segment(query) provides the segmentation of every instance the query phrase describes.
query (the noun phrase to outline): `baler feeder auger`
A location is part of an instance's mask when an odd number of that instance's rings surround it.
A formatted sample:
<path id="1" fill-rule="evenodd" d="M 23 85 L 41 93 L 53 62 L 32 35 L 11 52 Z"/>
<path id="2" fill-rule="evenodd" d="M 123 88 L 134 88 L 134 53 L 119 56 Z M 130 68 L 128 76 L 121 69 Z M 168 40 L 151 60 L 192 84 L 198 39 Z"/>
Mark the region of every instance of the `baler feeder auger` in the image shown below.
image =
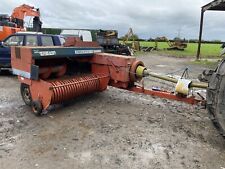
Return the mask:
<path id="1" fill-rule="evenodd" d="M 171 78 L 158 75 L 145 68 L 144 63 L 131 56 L 126 56 L 101 53 L 102 48 L 98 47 L 88 47 L 92 45 L 87 43 L 84 47 L 12 47 L 12 69 L 14 74 L 18 75 L 21 86 L 21 94 L 25 103 L 26 104 L 31 106 L 34 112 L 39 115 L 42 111 L 47 109 L 52 104 L 58 104 L 82 95 L 94 92 L 103 91 L 107 88 L 108 85 L 119 88 L 124 89 L 138 93 L 157 96 L 170 99 L 186 102 L 190 104 L 195 104 L 203 100 L 198 100 L 193 97 L 188 97 L 187 95 L 189 87 L 198 87 L 203 88 L 207 87 L 205 83 L 197 84 L 188 81 L 188 83 Z M 178 95 L 170 92 L 149 90 L 145 89 L 142 87 L 137 86 L 135 82 L 141 81 L 144 76 L 150 76 L 177 83 L 177 91 Z M 182 96 L 178 94 L 182 92 Z"/>

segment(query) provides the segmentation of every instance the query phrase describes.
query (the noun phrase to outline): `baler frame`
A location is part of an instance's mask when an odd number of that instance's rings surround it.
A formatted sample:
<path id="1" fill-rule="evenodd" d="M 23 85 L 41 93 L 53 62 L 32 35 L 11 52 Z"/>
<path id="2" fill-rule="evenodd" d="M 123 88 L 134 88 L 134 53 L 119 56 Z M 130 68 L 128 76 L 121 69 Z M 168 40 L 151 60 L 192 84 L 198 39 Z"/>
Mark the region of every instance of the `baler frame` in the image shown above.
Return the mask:
<path id="1" fill-rule="evenodd" d="M 190 87 L 195 87 L 206 88 L 207 84 L 190 82 L 186 87 L 183 83 L 179 84 L 179 89 L 178 93 L 174 93 L 165 91 L 158 91 L 145 89 L 144 86 L 140 87 L 135 83 L 142 81 L 143 77 L 150 76 L 176 83 L 180 81 L 170 77 L 159 75 L 146 68 L 143 62 L 139 61 L 135 58 L 130 56 L 117 55 L 105 53 L 101 53 L 102 48 L 98 47 L 94 47 L 89 44 L 90 47 L 83 45 L 86 47 L 12 47 L 12 69 L 14 74 L 18 75 L 19 80 L 21 83 L 21 93 L 25 104 L 31 106 L 34 113 L 40 115 L 43 110 L 47 110 L 50 105 L 60 103 L 88 93 L 104 91 L 108 86 L 111 86 L 135 92 L 184 102 L 191 104 L 203 103 L 206 101 L 197 99 L 193 96 L 186 96 Z M 84 67 L 89 71 L 83 71 L 76 66 L 83 63 L 87 64 L 91 67 Z M 72 67 L 76 69 L 70 73 L 70 62 L 72 62 Z M 181 92 L 185 90 L 185 94 Z"/>

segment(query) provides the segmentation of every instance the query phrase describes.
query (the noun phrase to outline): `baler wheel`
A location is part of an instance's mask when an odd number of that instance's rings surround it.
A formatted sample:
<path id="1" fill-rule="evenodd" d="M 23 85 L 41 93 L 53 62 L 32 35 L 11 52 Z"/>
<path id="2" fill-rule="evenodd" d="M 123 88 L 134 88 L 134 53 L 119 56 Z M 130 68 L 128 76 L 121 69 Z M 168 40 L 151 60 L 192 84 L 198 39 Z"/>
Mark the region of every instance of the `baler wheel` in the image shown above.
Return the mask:
<path id="1" fill-rule="evenodd" d="M 43 108 L 43 107 L 40 101 L 36 100 L 32 102 L 32 108 L 33 112 L 36 116 L 40 116 L 42 112 Z"/>
<path id="2" fill-rule="evenodd" d="M 20 89 L 21 95 L 23 100 L 26 105 L 31 106 L 32 102 L 32 100 L 29 87 L 27 84 L 21 83 Z"/>
<path id="3" fill-rule="evenodd" d="M 217 128 L 222 136 L 225 137 L 225 60 L 223 60 L 219 65 L 217 69 L 212 75 L 209 81 L 209 86 L 207 90 L 207 109 L 210 115 L 210 117 L 214 124 Z"/>

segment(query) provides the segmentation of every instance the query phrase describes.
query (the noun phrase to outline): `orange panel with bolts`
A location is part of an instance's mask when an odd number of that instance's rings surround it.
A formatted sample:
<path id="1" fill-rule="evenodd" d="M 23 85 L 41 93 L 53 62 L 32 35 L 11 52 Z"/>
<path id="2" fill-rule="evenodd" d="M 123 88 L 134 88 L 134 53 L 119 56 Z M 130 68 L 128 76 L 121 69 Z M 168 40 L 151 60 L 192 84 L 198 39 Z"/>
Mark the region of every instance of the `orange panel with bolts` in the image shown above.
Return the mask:
<path id="1" fill-rule="evenodd" d="M 92 65 L 92 72 L 95 73 L 102 73 L 109 74 L 110 78 L 110 85 L 121 88 L 127 88 L 129 84 L 131 84 L 136 81 L 138 80 L 135 76 L 136 70 L 132 70 L 131 68 L 137 68 L 141 63 L 142 67 L 144 65 L 142 62 L 138 62 L 137 63 L 136 58 L 129 56 L 116 55 L 112 54 L 100 53 L 96 53 L 98 54 L 95 54 L 91 61 Z"/>

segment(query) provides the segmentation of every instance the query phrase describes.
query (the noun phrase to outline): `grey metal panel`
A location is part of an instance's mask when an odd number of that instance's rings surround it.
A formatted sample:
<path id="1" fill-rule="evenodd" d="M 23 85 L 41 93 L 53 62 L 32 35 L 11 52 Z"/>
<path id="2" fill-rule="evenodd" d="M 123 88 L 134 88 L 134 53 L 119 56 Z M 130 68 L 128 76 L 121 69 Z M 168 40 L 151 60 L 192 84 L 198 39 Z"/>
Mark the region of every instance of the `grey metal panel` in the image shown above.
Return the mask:
<path id="1" fill-rule="evenodd" d="M 31 65 L 31 79 L 34 80 L 38 80 L 39 78 L 39 66 L 33 65 Z"/>

